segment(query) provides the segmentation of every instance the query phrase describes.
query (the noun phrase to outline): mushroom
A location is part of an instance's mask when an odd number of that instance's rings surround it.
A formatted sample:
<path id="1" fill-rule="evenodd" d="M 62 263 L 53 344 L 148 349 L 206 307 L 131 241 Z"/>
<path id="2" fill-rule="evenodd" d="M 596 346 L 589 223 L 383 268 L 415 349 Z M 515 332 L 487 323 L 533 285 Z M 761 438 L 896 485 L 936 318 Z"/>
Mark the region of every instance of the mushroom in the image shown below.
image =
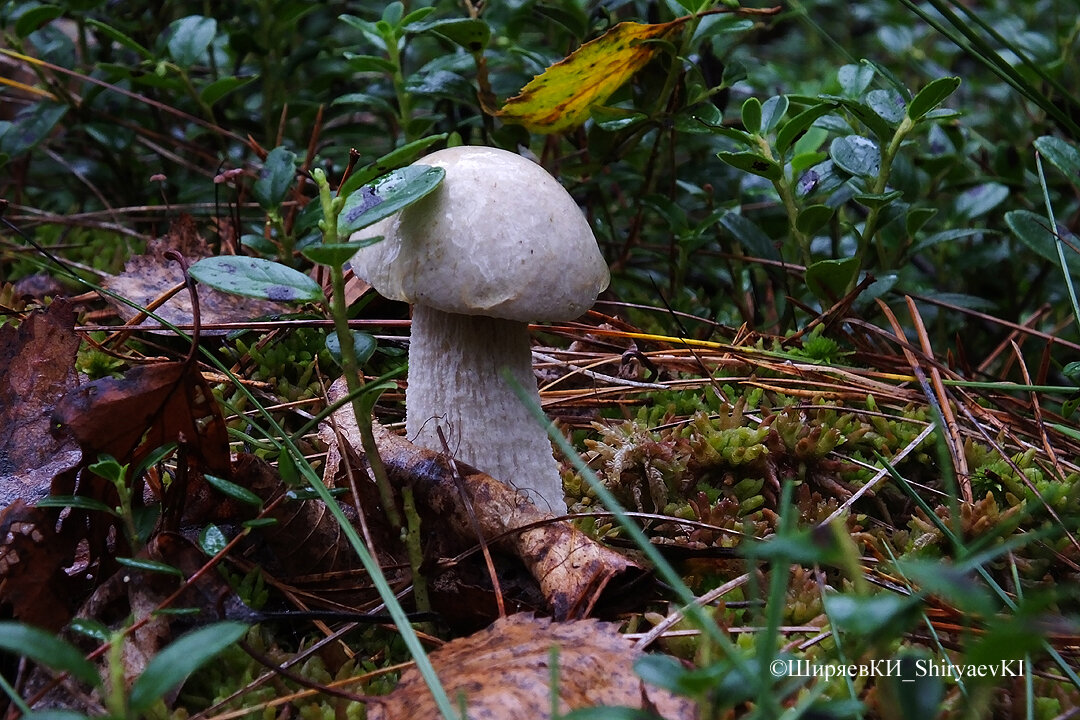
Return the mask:
<path id="1" fill-rule="evenodd" d="M 437 151 L 417 163 L 445 169 L 444 181 L 431 194 L 398 213 L 353 235 L 354 240 L 382 235 L 383 241 L 359 250 L 350 262 L 354 271 L 387 298 L 413 303 L 408 375 L 406 432 L 416 444 L 442 452 L 441 430 L 454 457 L 523 492 L 540 508 L 559 515 L 567 511 L 561 478 L 548 437 L 502 375 L 503 369 L 539 403 L 532 362 L 528 322 L 572 320 L 588 310 L 609 281 L 608 269 L 585 217 L 565 189 L 540 166 L 512 152 L 487 147 L 465 146 Z"/>

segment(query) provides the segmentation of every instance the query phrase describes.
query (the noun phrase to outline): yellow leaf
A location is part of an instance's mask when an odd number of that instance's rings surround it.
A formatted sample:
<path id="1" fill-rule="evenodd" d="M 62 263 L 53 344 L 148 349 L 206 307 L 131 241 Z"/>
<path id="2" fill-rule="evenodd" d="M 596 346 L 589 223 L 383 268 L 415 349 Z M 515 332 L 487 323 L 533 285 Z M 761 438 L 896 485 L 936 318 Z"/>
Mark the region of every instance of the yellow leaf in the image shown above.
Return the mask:
<path id="1" fill-rule="evenodd" d="M 555 133 L 581 126 L 589 116 L 589 107 L 604 102 L 617 89 L 648 62 L 660 48 L 660 44 L 647 41 L 664 39 L 683 25 L 688 18 L 681 18 L 671 22 L 659 24 L 620 23 L 600 37 L 583 45 L 565 59 L 550 67 L 527 84 L 518 95 L 508 100 L 496 115 L 506 122 L 521 124 L 531 131 L 541 133 Z"/>

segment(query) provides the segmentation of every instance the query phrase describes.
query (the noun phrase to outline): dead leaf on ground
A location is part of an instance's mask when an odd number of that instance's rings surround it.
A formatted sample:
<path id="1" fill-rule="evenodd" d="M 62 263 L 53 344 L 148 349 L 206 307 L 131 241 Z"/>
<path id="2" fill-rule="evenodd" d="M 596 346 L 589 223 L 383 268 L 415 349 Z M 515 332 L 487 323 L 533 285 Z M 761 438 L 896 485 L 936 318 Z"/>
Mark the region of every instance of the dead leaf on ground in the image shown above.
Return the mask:
<path id="1" fill-rule="evenodd" d="M 652 712 L 668 720 L 688 720 L 697 716 L 693 702 L 642 682 L 632 670 L 639 655 L 632 642 L 618 633 L 616 624 L 585 620 L 560 623 L 521 614 L 498 620 L 486 630 L 451 642 L 430 654 L 430 661 L 452 702 L 463 696 L 469 720 L 542 720 L 551 717 L 552 648 L 558 648 L 558 713 L 562 715 L 575 709 L 601 706 L 634 708 Z M 368 717 L 374 720 L 439 718 L 440 714 L 418 670 L 408 670 L 393 693 L 368 707 Z"/>
<path id="2" fill-rule="evenodd" d="M 49 493 L 53 480 L 74 470 L 82 460 L 79 448 L 70 439 L 53 437 L 50 433 L 52 408 L 58 397 L 77 385 L 77 375 L 74 366 L 79 339 L 74 332 L 74 314 L 70 304 L 56 299 L 46 311 L 31 313 L 17 329 L 10 325 L 0 326 L 0 507 L 6 507 L 19 497 L 31 504 Z"/>
<path id="3" fill-rule="evenodd" d="M 183 273 L 177 263 L 164 257 L 167 251 L 176 250 L 191 264 L 212 255 L 190 215 L 181 215 L 171 225 L 168 235 L 148 242 L 147 254 L 132 256 L 125 264 L 124 270 L 120 275 L 106 277 L 102 282 L 103 287 L 131 301 L 140 307 L 147 307 L 183 281 Z M 203 326 L 226 322 L 243 322 L 255 317 L 278 314 L 291 311 L 288 307 L 277 303 L 225 293 L 204 285 L 199 288 L 200 318 Z M 193 322 L 190 294 L 180 291 L 163 305 L 154 310 L 154 314 L 175 325 L 189 325 Z M 107 299 L 123 320 L 129 322 L 139 315 L 139 311 L 108 296 Z M 157 325 L 157 321 L 147 317 L 138 324 Z M 203 335 L 227 332 L 203 328 Z"/>
<path id="4" fill-rule="evenodd" d="M 21 500 L 16 500 L 0 513 L 0 605 L 8 606 L 13 617 L 21 621 L 52 631 L 57 631 L 68 622 L 74 609 L 76 579 L 65 572 L 65 568 L 73 564 L 76 543 L 67 531 L 56 532 L 56 510 L 28 506 Z"/>
<path id="5" fill-rule="evenodd" d="M 629 581 L 640 576 L 641 568 L 623 556 L 593 540 L 564 521 L 554 521 L 550 515 L 541 511 L 521 493 L 463 463 L 457 463 L 462 486 L 475 516 L 476 527 L 485 540 L 499 538 L 498 547 L 508 550 L 521 559 L 536 580 L 555 617 L 561 619 L 587 616 L 606 588 L 617 578 Z M 417 446 L 374 423 L 375 438 L 392 483 L 398 485 L 411 484 L 429 524 L 436 521 L 440 527 L 425 527 L 424 534 L 452 534 L 469 544 L 477 543 L 477 534 L 450 461 L 445 455 Z M 334 423 L 352 448 L 360 448 L 361 444 L 351 406 L 346 405 L 334 413 Z M 320 427 L 320 436 L 332 450 L 327 461 L 327 472 L 332 475 L 337 471 L 340 458 L 336 437 L 328 422 Z M 329 402 L 335 402 L 346 394 L 345 385 L 340 379 L 328 391 Z M 516 532 L 511 531 L 533 524 L 538 526 Z"/>
<path id="6" fill-rule="evenodd" d="M 149 451 L 177 441 L 202 461 L 202 467 L 212 473 L 227 474 L 230 467 L 227 430 L 220 409 L 195 363 L 166 362 L 135 367 L 120 378 L 104 378 L 84 384 L 67 393 L 57 405 L 53 415 L 54 431 L 70 431 L 90 457 L 106 452 L 122 462 L 136 462 Z"/>

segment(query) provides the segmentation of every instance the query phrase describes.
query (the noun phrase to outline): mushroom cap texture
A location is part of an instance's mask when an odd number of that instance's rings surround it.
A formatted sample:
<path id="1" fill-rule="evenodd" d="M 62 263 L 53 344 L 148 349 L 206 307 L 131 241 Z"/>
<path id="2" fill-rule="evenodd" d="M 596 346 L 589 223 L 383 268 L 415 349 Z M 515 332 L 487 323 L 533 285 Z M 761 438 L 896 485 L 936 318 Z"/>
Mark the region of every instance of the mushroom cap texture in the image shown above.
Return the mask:
<path id="1" fill-rule="evenodd" d="M 566 190 L 540 166 L 516 154 L 490 147 L 462 146 L 434 152 L 415 163 L 445 168 L 445 179 L 434 192 L 400 212 L 353 235 L 354 240 L 382 234 L 383 241 L 357 251 L 351 262 L 354 272 L 387 298 L 433 307 L 447 313 L 482 315 L 524 322 L 570 320 L 583 314 L 608 285 L 609 273 L 586 218 Z"/>

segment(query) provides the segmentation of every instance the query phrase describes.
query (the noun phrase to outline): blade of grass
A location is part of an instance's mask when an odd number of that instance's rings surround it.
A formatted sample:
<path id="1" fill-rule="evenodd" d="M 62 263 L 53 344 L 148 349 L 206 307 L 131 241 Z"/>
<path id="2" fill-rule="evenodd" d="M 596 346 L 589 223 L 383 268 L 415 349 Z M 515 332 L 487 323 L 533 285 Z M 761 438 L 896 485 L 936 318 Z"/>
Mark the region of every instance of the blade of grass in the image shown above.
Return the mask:
<path id="1" fill-rule="evenodd" d="M 1035 152 L 1036 165 L 1049 225 L 1054 234 L 1060 267 L 1064 274 L 1065 285 L 1069 295 L 1074 319 L 1080 328 L 1080 306 L 1064 253 L 1064 244 L 1060 235 L 1056 230 L 1057 226 L 1043 169 L 1040 152 Z"/>

